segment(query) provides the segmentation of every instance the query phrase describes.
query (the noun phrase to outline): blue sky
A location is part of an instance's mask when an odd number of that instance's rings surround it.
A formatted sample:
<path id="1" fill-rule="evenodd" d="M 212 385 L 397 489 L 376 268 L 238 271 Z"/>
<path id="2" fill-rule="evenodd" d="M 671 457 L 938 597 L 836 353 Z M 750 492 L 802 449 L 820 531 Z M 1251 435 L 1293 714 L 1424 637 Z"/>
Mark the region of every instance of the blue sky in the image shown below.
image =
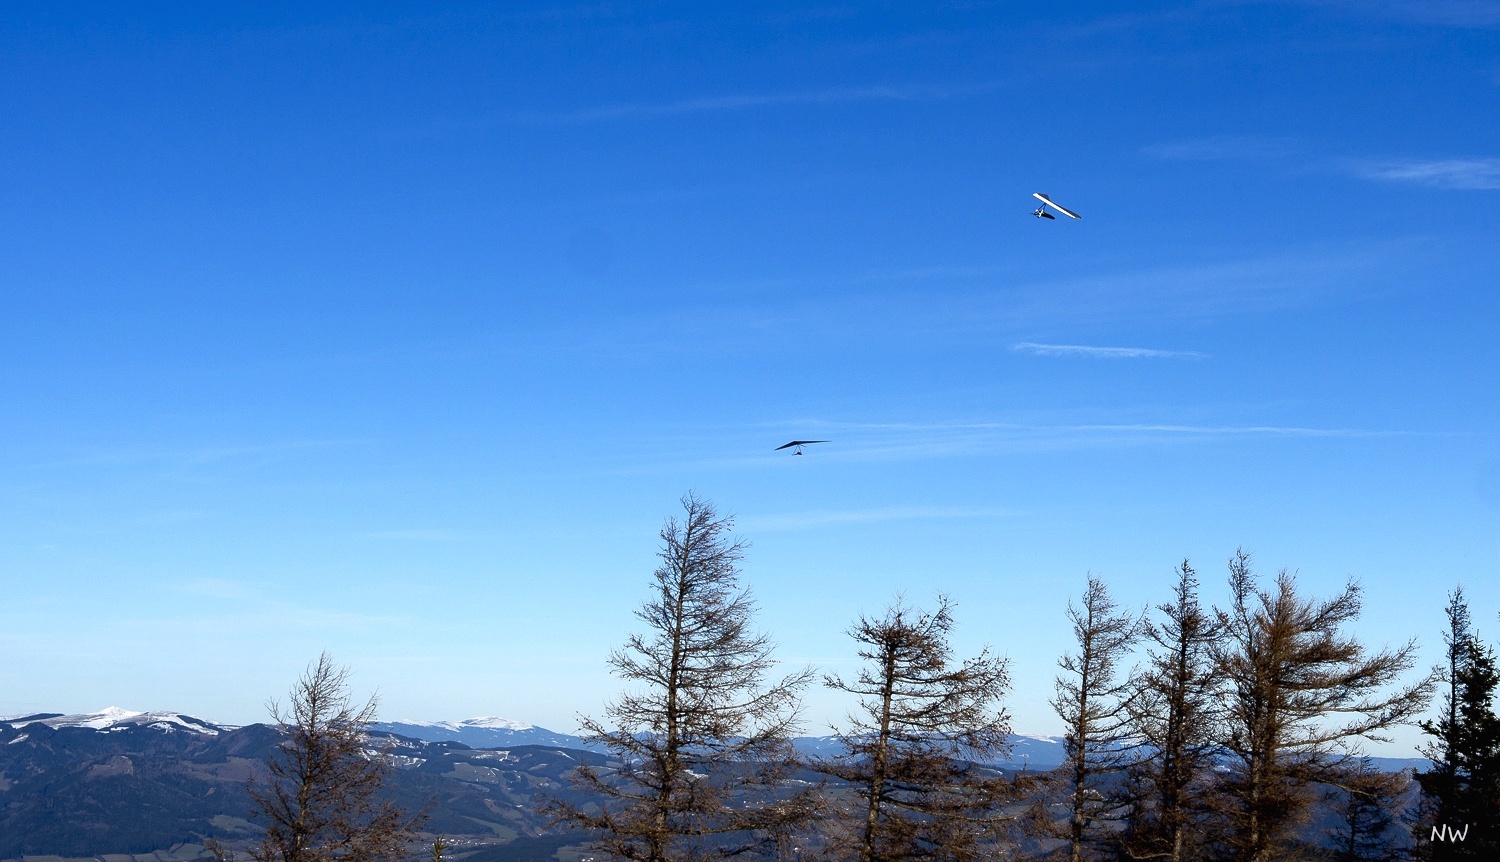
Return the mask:
<path id="1" fill-rule="evenodd" d="M 150 11 L 8 4 L 0 22 L 0 385 L 0 648 L 0 712 L 168 708 L 245 723 L 322 648 L 351 664 L 391 719 L 505 715 L 565 731 L 617 688 L 602 664 L 645 592 L 660 523 L 690 488 L 735 514 L 752 547 L 744 570 L 786 660 L 846 672 L 853 656 L 843 628 L 902 589 L 915 602 L 952 594 L 964 651 L 989 644 L 1012 659 L 1016 729 L 1055 732 L 1045 698 L 1067 637 L 1063 608 L 1094 571 L 1131 607 L 1165 599 L 1174 563 L 1189 556 L 1219 601 L 1226 558 L 1243 545 L 1266 575 L 1290 566 L 1314 594 L 1359 577 L 1368 597 L 1358 632 L 1374 645 L 1420 639 L 1424 664 L 1436 661 L 1445 591 L 1462 581 L 1486 632 L 1500 634 L 1494 539 L 1500 532 L 1500 299 L 1500 2 L 1342 2 L 1101 4 L 507 4 L 500 8 L 156 5 Z M 821 690 L 809 695 L 810 732 L 819 732 L 847 706 Z M 1084 214 L 1079 222 L 1031 219 L 1034 190 Z M 832 439 L 799 459 L 770 449 L 808 435 Z"/>

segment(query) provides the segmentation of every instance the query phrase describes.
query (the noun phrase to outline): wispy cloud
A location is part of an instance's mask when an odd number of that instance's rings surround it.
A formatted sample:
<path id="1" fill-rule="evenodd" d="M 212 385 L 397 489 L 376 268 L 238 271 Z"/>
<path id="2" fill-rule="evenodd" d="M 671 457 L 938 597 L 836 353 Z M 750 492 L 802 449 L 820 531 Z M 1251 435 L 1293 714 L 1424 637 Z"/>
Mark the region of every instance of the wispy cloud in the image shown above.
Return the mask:
<path id="1" fill-rule="evenodd" d="M 1407 182 L 1448 189 L 1481 190 L 1500 189 L 1500 158 L 1468 158 L 1464 159 L 1412 159 L 1356 162 L 1353 166 L 1356 174 L 1371 179 L 1396 182 Z"/>
<path id="2" fill-rule="evenodd" d="M 251 580 L 215 577 L 197 577 L 165 585 L 165 589 L 178 594 L 209 600 L 220 606 L 212 615 L 206 616 L 192 607 L 184 608 L 182 614 L 172 614 L 173 603 L 165 604 L 166 615 L 153 615 L 142 618 L 121 620 L 119 624 L 133 626 L 146 630 L 211 630 L 220 634 L 232 632 L 244 633 L 264 629 L 295 631 L 313 631 L 325 629 L 365 629 L 409 624 L 410 619 L 398 614 L 365 612 L 335 603 L 323 603 L 294 600 L 278 594 L 284 592 L 273 584 Z"/>
<path id="3" fill-rule="evenodd" d="M 844 423 L 813 420 L 794 420 L 775 424 L 793 427 L 806 428 L 917 432 L 921 433 L 959 431 L 1003 431 L 1053 433 L 1102 432 L 1165 433 L 1195 435 L 1256 435 L 1341 437 L 1428 436 L 1433 432 L 1340 428 L 1319 428 L 1303 426 L 1154 423 L 1060 423 L 1056 424 L 999 422 L 905 423 Z"/>
<path id="4" fill-rule="evenodd" d="M 1371 286 L 1370 273 L 1395 273 L 1409 265 L 1417 241 L 1354 245 L 1343 248 L 1309 247 L 1265 257 L 1186 266 L 1082 275 L 1070 278 L 1042 277 L 1003 266 L 908 267 L 757 286 L 752 299 L 649 312 L 578 326 L 567 343 L 630 349 L 681 348 L 685 333 L 712 333 L 716 350 L 731 342 L 762 349 L 773 343 L 802 344 L 814 338 L 877 342 L 884 349 L 897 345 L 1012 342 L 1040 331 L 1073 331 L 1169 321 L 1186 323 L 1290 309 L 1388 288 Z M 766 303 L 764 295 L 784 295 L 778 302 Z"/>
<path id="5" fill-rule="evenodd" d="M 1019 342 L 1010 346 L 1012 351 L 1039 356 L 1072 356 L 1090 358 L 1119 359 L 1142 358 L 1205 358 L 1205 354 L 1193 351 L 1179 351 L 1134 347 L 1115 347 L 1063 344 L 1050 344 L 1030 342 Z"/>
<path id="6" fill-rule="evenodd" d="M 176 586 L 179 591 L 187 594 L 214 599 L 229 600 L 244 600 L 258 597 L 261 591 L 258 585 L 231 579 L 211 577 L 202 577 L 181 582 Z"/>
<path id="7" fill-rule="evenodd" d="M 1304 155 L 1302 168 L 1321 172 L 1344 171 L 1366 179 L 1396 182 L 1408 182 L 1449 189 L 1500 189 L 1500 158 L 1481 157 L 1467 158 L 1354 158 L 1334 159 Z M 1297 155 L 1293 139 L 1281 137 L 1216 136 L 1204 138 L 1154 144 L 1141 149 L 1142 153 L 1153 158 L 1180 161 L 1262 160 Z"/>
<path id="8" fill-rule="evenodd" d="M 1350 10 L 1360 14 L 1430 25 L 1462 28 L 1487 29 L 1500 27 L 1500 3 L 1495 0 L 1293 0 L 1299 5 Z"/>
<path id="9" fill-rule="evenodd" d="M 1141 152 L 1151 157 L 1165 160 L 1210 161 L 1236 159 L 1260 159 L 1281 157 L 1291 154 L 1294 148 L 1293 139 L 1284 137 L 1221 135 L 1202 138 L 1158 143 L 1142 148 Z"/>
<path id="10" fill-rule="evenodd" d="M 963 85 L 905 85 L 850 87 L 754 94 L 734 94 L 703 97 L 656 103 L 627 103 L 599 106 L 575 111 L 516 115 L 515 120 L 548 123 L 584 123 L 725 111 L 764 107 L 885 101 L 902 102 L 936 101 L 979 94 L 993 90 L 998 85 L 991 83 Z"/>
<path id="11" fill-rule="evenodd" d="M 1194 435 L 1200 436 L 1245 435 L 1299 437 L 1335 437 L 1352 438 L 1429 436 L 1424 432 L 1339 428 L 1320 428 L 1297 426 L 1255 425 L 1236 426 L 1230 425 L 1191 425 L 1133 423 L 1129 424 L 1109 424 L 1054 426 L 1059 430 L 1082 432 L 1121 432 L 1128 433 Z"/>
<path id="12" fill-rule="evenodd" d="M 828 460 L 901 460 L 909 458 L 962 457 L 987 454 L 1054 451 L 1150 445 L 1170 445 L 1195 441 L 1239 439 L 1390 439 L 1443 436 L 1437 432 L 1264 424 L 1206 424 L 1163 422 L 1034 423 L 1022 422 L 848 423 L 805 419 L 782 424 L 789 432 L 814 434 L 837 441 L 818 453 L 818 458 Z"/>
<path id="13" fill-rule="evenodd" d="M 452 541 L 466 538 L 465 534 L 459 531 L 448 529 L 437 528 L 433 529 L 401 529 L 363 532 L 355 534 L 359 538 L 381 540 L 440 541 Z"/>
<path id="14" fill-rule="evenodd" d="M 180 469 L 201 468 L 233 463 L 261 463 L 274 459 L 288 457 L 296 453 L 336 447 L 355 442 L 350 440 L 302 440 L 257 444 L 230 444 L 171 449 L 119 446 L 98 448 L 62 459 L 39 462 L 27 465 L 34 469 L 78 467 L 116 467 L 157 466 Z"/>
<path id="15" fill-rule="evenodd" d="M 716 429 L 704 436 L 672 438 L 673 458 L 615 468 L 622 475 L 711 470 L 818 470 L 851 464 L 1190 445 L 1267 445 L 1275 441 L 1400 441 L 1462 436 L 1454 432 L 1271 424 L 1152 421 L 1118 422 L 963 421 L 910 422 L 856 422 L 806 417 L 759 423 L 759 429 L 729 449 L 724 448 L 725 428 Z M 1000 510 L 891 508 L 862 510 L 808 512 L 747 517 L 741 520 L 763 529 L 799 529 L 807 523 L 831 523 L 918 518 L 998 517 L 1018 513 Z M 767 442 L 794 438 L 831 440 L 803 458 L 788 458 L 784 452 L 773 452 Z"/>
<path id="16" fill-rule="evenodd" d="M 225 613 L 208 616 L 200 615 L 155 616 L 120 620 L 115 624 L 139 632 L 154 632 L 167 631 L 211 634 L 220 637 L 270 631 L 313 632 L 332 630 L 358 630 L 381 629 L 409 625 L 412 621 L 404 616 L 367 613 L 340 608 L 312 606 L 288 602 L 263 602 L 249 608 L 236 608 Z"/>
<path id="17" fill-rule="evenodd" d="M 1009 517 L 1020 513 L 1013 510 L 986 508 L 942 507 L 886 507 L 879 508 L 848 510 L 830 510 L 824 509 L 795 512 L 740 516 L 736 519 L 738 528 L 760 532 L 773 532 L 792 531 L 842 524 L 920 520 L 941 520 Z"/>

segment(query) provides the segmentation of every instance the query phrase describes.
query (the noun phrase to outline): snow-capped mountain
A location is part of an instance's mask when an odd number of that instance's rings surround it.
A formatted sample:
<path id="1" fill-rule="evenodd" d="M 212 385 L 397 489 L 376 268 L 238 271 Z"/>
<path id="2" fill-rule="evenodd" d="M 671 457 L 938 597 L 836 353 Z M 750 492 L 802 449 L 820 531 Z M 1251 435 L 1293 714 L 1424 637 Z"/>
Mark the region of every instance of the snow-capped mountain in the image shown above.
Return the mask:
<path id="1" fill-rule="evenodd" d="M 1066 758 L 1063 738 L 1058 736 L 1044 736 L 1021 734 L 1012 734 L 1009 738 L 1010 750 L 1007 759 L 1008 764 L 1017 767 L 1024 767 L 1030 770 L 1049 770 L 1062 764 Z"/>
<path id="2" fill-rule="evenodd" d="M 117 710 L 81 716 L 15 716 L 0 722 L 0 860 L 112 859 L 167 860 L 174 862 L 214 862 L 209 854 L 194 851 L 207 836 L 241 847 L 258 832 L 244 818 L 255 807 L 248 793 L 245 765 L 266 762 L 283 738 L 272 726 L 255 724 L 210 735 L 191 731 L 175 722 L 130 723 L 148 714 Z M 568 773 L 581 761 L 603 763 L 597 755 L 543 746 L 518 747 L 503 751 L 471 749 L 463 745 L 402 739 L 394 747 L 388 785 L 394 799 L 426 802 L 430 828 L 469 848 L 494 846 L 496 811 L 504 811 L 504 828 L 520 834 L 508 852 L 524 848 L 528 853 L 488 857 L 515 862 L 550 859 L 558 848 L 579 838 L 564 836 L 535 837 L 548 825 L 538 797 L 559 791 L 578 801 L 585 798 L 569 789 Z"/>
<path id="3" fill-rule="evenodd" d="M 588 748 L 580 737 L 553 731 L 522 722 L 492 716 L 453 721 L 400 720 L 374 723 L 371 728 L 430 742 L 456 741 L 474 748 L 494 748 L 525 745 L 540 745 L 582 749 Z"/>
<path id="4" fill-rule="evenodd" d="M 95 713 L 69 715 L 54 713 L 46 713 L 0 717 L 0 724 L 19 729 L 32 724 L 42 724 L 52 729 L 71 728 L 86 728 L 106 732 L 131 726 L 145 726 L 168 732 L 188 732 L 214 736 L 234 726 L 218 724 L 184 714 L 168 712 L 138 712 L 112 706 Z"/>
<path id="5" fill-rule="evenodd" d="M 371 729 L 388 732 L 429 742 L 456 741 L 474 748 L 490 748 L 525 745 L 541 745 L 579 749 L 587 748 L 579 737 L 555 732 L 523 722 L 492 716 L 455 721 L 395 721 L 374 723 Z M 214 736 L 236 727 L 178 713 L 161 711 L 139 712 L 111 706 L 94 713 L 79 714 L 41 713 L 0 717 L 0 725 L 19 730 L 33 724 L 41 724 L 51 729 L 78 728 L 109 732 L 131 727 L 149 727 L 166 732 L 187 732 Z"/>
<path id="6" fill-rule="evenodd" d="M 535 725 L 495 716 L 471 718 L 456 722 L 448 721 L 428 722 L 408 719 L 405 723 L 416 725 L 427 725 L 457 730 L 468 728 L 514 731 L 526 731 L 536 729 Z"/>
<path id="7" fill-rule="evenodd" d="M 594 751 L 603 750 L 585 743 L 579 736 L 556 732 L 524 722 L 493 716 L 453 721 L 404 720 L 372 723 L 372 730 L 392 733 L 426 742 L 458 742 L 477 749 L 533 745 Z M 135 728 L 150 728 L 163 733 L 183 733 L 214 737 L 239 728 L 233 725 L 212 722 L 186 714 L 162 711 L 138 712 L 111 706 L 94 713 L 81 714 L 41 713 L 0 717 L 0 729 L 24 730 L 28 725 L 41 724 L 52 730 L 77 728 L 109 733 Z M 1044 772 L 1061 765 L 1065 758 L 1062 737 L 1014 734 L 1009 737 L 1009 753 L 999 765 Z M 807 736 L 794 739 L 793 746 L 804 755 L 834 756 L 843 752 L 836 736 Z M 1430 762 L 1422 758 L 1371 757 L 1372 764 L 1387 771 L 1430 768 Z"/>

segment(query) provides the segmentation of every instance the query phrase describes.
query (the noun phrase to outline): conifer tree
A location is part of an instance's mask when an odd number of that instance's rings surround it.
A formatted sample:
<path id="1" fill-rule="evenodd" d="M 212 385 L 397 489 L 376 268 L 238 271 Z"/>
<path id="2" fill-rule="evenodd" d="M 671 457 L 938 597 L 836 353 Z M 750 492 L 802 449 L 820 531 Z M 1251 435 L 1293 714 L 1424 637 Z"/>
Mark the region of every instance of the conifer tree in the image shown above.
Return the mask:
<path id="1" fill-rule="evenodd" d="M 1414 834 L 1425 858 L 1439 860 L 1454 858 L 1463 851 L 1463 847 L 1428 846 L 1424 839 L 1432 827 L 1460 824 L 1468 818 L 1459 812 L 1463 809 L 1459 763 L 1465 758 L 1460 708 L 1464 698 L 1462 691 L 1463 670 L 1471 653 L 1473 638 L 1472 621 L 1462 585 L 1449 594 L 1449 602 L 1445 610 L 1448 626 L 1444 632 L 1445 662 L 1437 671 L 1444 689 L 1441 717 L 1437 721 L 1425 720 L 1419 725 L 1433 740 L 1421 746 L 1421 751 L 1433 764 L 1432 769 L 1417 774 L 1416 778 L 1422 789 L 1422 815 L 1414 826 Z"/>
<path id="2" fill-rule="evenodd" d="M 1006 660 L 984 653 L 964 661 L 955 661 L 949 639 L 953 624 L 948 598 L 939 596 L 937 610 L 926 613 L 897 601 L 879 618 L 861 617 L 849 631 L 865 663 L 855 680 L 826 677 L 827 686 L 859 696 L 860 705 L 838 737 L 846 752 L 842 757 L 818 761 L 814 767 L 851 785 L 858 803 L 844 810 L 842 839 L 835 839 L 835 855 L 861 862 L 903 862 L 916 859 L 965 862 L 986 858 L 1000 828 L 999 807 L 1011 797 L 1012 786 L 999 771 L 985 766 L 1008 750 L 1008 718 L 999 702 L 1009 688 Z"/>
<path id="3" fill-rule="evenodd" d="M 682 499 L 682 519 L 669 519 L 661 532 L 660 564 L 653 574 L 652 595 L 636 613 L 648 632 L 631 635 L 608 659 L 616 675 L 636 687 L 605 707 L 607 720 L 581 718 L 587 741 L 608 748 L 621 765 L 614 770 L 584 765 L 575 770 L 575 785 L 601 802 L 596 806 L 551 799 L 544 808 L 558 822 L 597 832 L 596 847 L 613 858 L 649 862 L 706 862 L 754 852 L 774 853 L 774 836 L 811 815 L 814 792 L 787 793 L 783 784 L 796 765 L 789 742 L 797 726 L 798 695 L 813 674 L 810 669 L 768 683 L 774 664 L 770 637 L 752 630 L 753 600 L 738 582 L 744 544 L 730 538 L 732 520 L 718 515 L 711 503 L 690 494 Z"/>
<path id="4" fill-rule="evenodd" d="M 1185 559 L 1178 568 L 1173 601 L 1156 606 L 1163 618 L 1160 623 L 1147 619 L 1143 624 L 1143 635 L 1149 646 L 1146 667 L 1138 677 L 1128 707 L 1130 733 L 1141 745 L 1143 753 L 1130 767 L 1131 819 L 1122 841 L 1124 855 L 1131 859 L 1165 859 L 1174 862 L 1199 858 L 1203 816 L 1214 807 L 1210 777 L 1220 718 L 1220 678 L 1212 655 L 1223 630 L 1210 610 L 1199 605 L 1196 573 Z"/>
<path id="5" fill-rule="evenodd" d="M 1064 792 L 1067 819 L 1057 834 L 1067 841 L 1070 862 L 1093 858 L 1107 841 L 1105 822 L 1118 818 L 1123 801 L 1106 783 L 1130 763 L 1127 741 L 1132 727 L 1127 707 L 1132 684 L 1119 676 L 1120 664 L 1140 635 L 1139 618 L 1118 608 L 1102 580 L 1091 576 L 1079 605 L 1070 601 L 1067 611 L 1079 651 L 1065 655 L 1058 663 L 1065 673 L 1056 678 L 1052 705 L 1064 724 L 1064 764 L 1054 772 Z"/>
<path id="6" fill-rule="evenodd" d="M 1468 781 L 1462 813 L 1473 826 L 1473 843 L 1465 843 L 1470 852 L 1495 858 L 1500 855 L 1500 720 L 1495 711 L 1496 692 L 1500 687 L 1500 664 L 1492 647 L 1479 641 L 1476 635 L 1459 675 L 1461 702 L 1459 714 L 1463 727 L 1462 737 L 1463 755 L 1459 762 L 1461 772 Z"/>
<path id="7" fill-rule="evenodd" d="M 1386 741 L 1385 730 L 1413 719 L 1426 705 L 1433 685 L 1430 677 L 1405 687 L 1388 690 L 1413 663 L 1414 642 L 1397 649 L 1371 653 L 1343 628 L 1358 618 L 1361 606 L 1359 586 L 1352 581 L 1333 599 L 1319 601 L 1300 596 L 1294 577 L 1283 569 L 1270 589 L 1258 587 L 1245 553 L 1240 552 L 1230 561 L 1230 606 L 1217 613 L 1226 635 L 1215 650 L 1215 660 L 1228 685 L 1222 744 L 1228 759 L 1221 784 L 1227 828 L 1223 837 L 1229 857 L 1237 862 L 1265 862 L 1284 857 L 1294 828 L 1310 808 L 1310 787 L 1317 781 L 1336 780 L 1340 767 L 1347 765 L 1346 751 L 1361 739 Z"/>
<path id="8" fill-rule="evenodd" d="M 424 815 L 410 816 L 394 803 L 381 798 L 391 770 L 386 754 L 371 743 L 365 732 L 375 716 L 376 702 L 372 697 L 362 708 L 355 705 L 349 690 L 349 668 L 337 665 L 326 651 L 308 668 L 294 686 L 284 709 L 273 700 L 270 711 L 283 738 L 267 762 L 264 776 L 250 784 L 250 793 L 266 831 L 261 841 L 249 854 L 258 862 L 331 862 L 343 859 L 377 862 L 403 860 Z"/>
<path id="9" fill-rule="evenodd" d="M 1421 750 L 1433 763 L 1433 769 L 1416 775 L 1424 797 L 1423 813 L 1414 831 L 1424 857 L 1434 860 L 1487 859 L 1499 854 L 1496 820 L 1500 818 L 1500 718 L 1495 711 L 1494 701 L 1500 675 L 1493 649 L 1482 643 L 1474 629 L 1461 586 L 1451 593 L 1446 611 L 1448 627 L 1444 634 L 1446 664 L 1439 671 L 1445 690 L 1440 718 L 1420 723 L 1425 733 L 1433 739 Z M 1433 840 L 1433 829 L 1465 830 L 1462 842 Z"/>

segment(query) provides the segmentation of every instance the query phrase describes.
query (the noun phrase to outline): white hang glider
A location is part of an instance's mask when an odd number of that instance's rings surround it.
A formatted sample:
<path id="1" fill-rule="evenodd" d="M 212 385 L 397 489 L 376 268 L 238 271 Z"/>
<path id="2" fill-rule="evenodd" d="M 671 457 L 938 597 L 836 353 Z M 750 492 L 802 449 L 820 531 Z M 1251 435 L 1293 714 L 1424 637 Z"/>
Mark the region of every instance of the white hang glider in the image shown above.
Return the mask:
<path id="1" fill-rule="evenodd" d="M 1033 196 L 1045 205 L 1037 208 L 1032 214 L 1037 218 L 1056 219 L 1053 215 L 1047 211 L 1046 207 L 1050 207 L 1065 215 L 1074 219 L 1082 219 L 1080 215 L 1060 206 L 1051 200 L 1046 194 L 1040 193 L 1034 193 Z"/>

